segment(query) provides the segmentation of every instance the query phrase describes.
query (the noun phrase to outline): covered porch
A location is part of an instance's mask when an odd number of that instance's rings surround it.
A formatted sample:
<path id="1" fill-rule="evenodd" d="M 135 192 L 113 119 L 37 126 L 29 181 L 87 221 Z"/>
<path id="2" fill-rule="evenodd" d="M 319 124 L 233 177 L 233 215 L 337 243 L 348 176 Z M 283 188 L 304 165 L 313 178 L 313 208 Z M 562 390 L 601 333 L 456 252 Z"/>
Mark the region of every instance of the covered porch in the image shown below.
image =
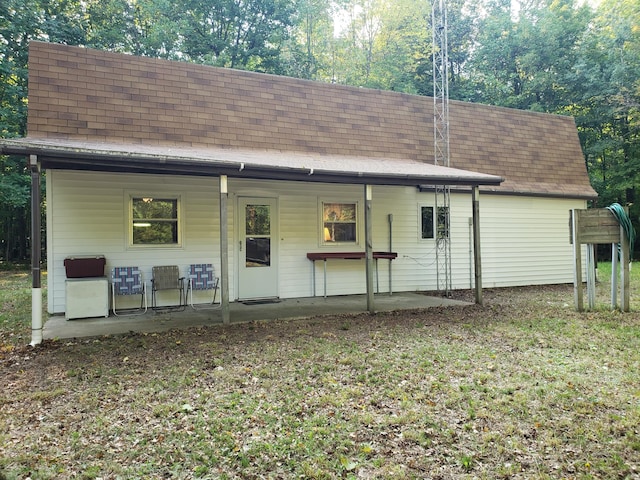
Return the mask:
<path id="1" fill-rule="evenodd" d="M 220 326 L 224 324 L 222 309 L 204 309 L 196 310 L 188 308 L 183 311 L 159 313 L 148 311 L 145 315 L 91 318 L 72 320 L 66 320 L 62 314 L 49 317 L 44 324 L 43 339 L 65 339 L 125 334 L 130 332 L 141 333 L 152 333 L 184 328 Z M 230 302 L 229 306 L 232 323 L 243 323 L 282 320 L 292 320 L 322 316 L 366 313 L 366 295 L 345 295 L 343 296 L 294 298 L 265 303 L 244 302 Z M 425 294 L 420 292 L 401 292 L 390 295 L 386 293 L 375 295 L 376 312 L 403 310 L 423 310 L 434 307 L 472 305 L 469 302 Z M 423 311 L 421 315 L 428 315 L 428 311 Z"/>
<path id="2" fill-rule="evenodd" d="M 223 323 L 313 316 L 321 313 L 371 312 L 407 308 L 412 302 L 404 302 L 395 292 L 386 303 L 383 296 L 374 294 L 374 257 L 372 235 L 372 185 L 419 187 L 423 185 L 444 185 L 469 188 L 473 221 L 473 240 L 475 303 L 482 303 L 479 221 L 479 185 L 499 185 L 503 179 L 497 176 L 444 167 L 406 159 L 374 159 L 366 157 L 347 157 L 340 155 L 313 155 L 297 152 L 254 151 L 190 147 L 175 149 L 159 146 L 89 142 L 70 139 L 18 139 L 4 142 L 3 153 L 27 155 L 32 175 L 32 215 L 35 247 L 41 244 L 36 235 L 40 230 L 40 169 L 162 175 L 211 178 L 218 185 L 220 284 L 221 309 L 205 318 L 201 315 L 184 315 L 182 320 L 150 316 L 142 320 L 136 319 L 122 325 L 120 331 L 153 331 L 164 323 L 167 329 L 200 324 L 205 321 L 212 323 Z M 232 249 L 229 243 L 235 237 L 228 217 L 229 177 L 271 181 L 356 185 L 360 187 L 364 214 L 364 253 L 366 294 L 346 297 L 350 301 L 306 297 L 284 300 L 271 305 L 260 305 L 252 313 L 245 304 L 232 301 L 239 296 L 229 295 L 230 271 L 229 256 Z M 45 338 L 58 338 L 115 333 L 118 323 L 103 320 L 73 321 L 62 327 L 55 315 L 44 328 L 41 317 L 40 248 L 32 250 L 33 292 L 32 345 L 38 344 Z M 325 312 L 332 302 L 344 305 L 336 311 Z M 409 308 L 422 308 L 430 306 L 423 295 L 422 303 Z M 84 334 L 75 332 L 81 325 L 88 327 Z"/>

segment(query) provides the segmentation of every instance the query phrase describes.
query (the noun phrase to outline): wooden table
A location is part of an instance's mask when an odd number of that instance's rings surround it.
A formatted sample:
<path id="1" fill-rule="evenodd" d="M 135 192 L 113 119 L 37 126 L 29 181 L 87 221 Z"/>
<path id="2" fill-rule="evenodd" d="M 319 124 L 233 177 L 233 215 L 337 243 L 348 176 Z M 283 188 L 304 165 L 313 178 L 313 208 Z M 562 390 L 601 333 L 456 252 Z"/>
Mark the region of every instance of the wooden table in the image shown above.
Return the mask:
<path id="1" fill-rule="evenodd" d="M 316 297 L 315 266 L 315 262 L 322 259 L 324 268 L 323 272 L 324 286 L 324 296 L 326 299 L 327 285 L 327 260 L 331 259 L 352 260 L 356 260 L 365 259 L 367 253 L 363 252 L 335 252 L 311 252 L 307 253 L 307 258 L 312 261 L 313 266 L 312 270 L 313 280 L 313 296 Z M 396 252 L 377 252 L 373 251 L 373 258 L 376 262 L 376 294 L 379 290 L 378 283 L 378 271 L 377 264 L 379 259 L 388 259 L 390 262 L 398 257 Z M 389 289 L 389 293 L 392 293 L 390 284 Z"/>

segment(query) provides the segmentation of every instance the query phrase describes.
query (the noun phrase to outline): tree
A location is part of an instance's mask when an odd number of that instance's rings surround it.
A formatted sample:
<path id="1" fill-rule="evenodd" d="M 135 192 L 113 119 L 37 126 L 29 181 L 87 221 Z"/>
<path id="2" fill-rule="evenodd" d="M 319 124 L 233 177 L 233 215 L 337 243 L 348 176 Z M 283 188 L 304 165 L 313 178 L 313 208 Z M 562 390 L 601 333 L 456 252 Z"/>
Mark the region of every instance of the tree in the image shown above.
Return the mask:
<path id="1" fill-rule="evenodd" d="M 77 2 L 62 0 L 5 0 L 0 5 L 0 135 L 6 138 L 26 135 L 27 93 L 27 70 L 28 44 L 30 40 L 48 40 L 54 42 L 77 44 L 84 40 L 84 18 Z M 27 168 L 22 157 L 0 157 L 0 233 L 1 257 L 9 261 L 18 261 L 27 258 L 30 250 L 30 182 Z"/>
<path id="2" fill-rule="evenodd" d="M 429 8 L 427 3 L 408 0 L 354 0 L 343 7 L 343 16 L 348 18 L 347 27 L 336 40 L 336 77 L 339 82 L 353 85 L 416 93 L 416 73 L 429 54 L 430 48 L 430 36 L 428 26 Z"/>
<path id="3" fill-rule="evenodd" d="M 88 0 L 84 3 L 87 21 L 87 46 L 94 48 L 106 50 L 160 58 L 175 59 L 181 59 L 179 21 L 184 16 L 180 9 L 176 9 L 170 0 Z"/>
<path id="4" fill-rule="evenodd" d="M 297 4 L 298 8 L 293 17 L 293 31 L 280 54 L 284 73 L 293 77 L 326 81 L 333 81 L 333 53 L 334 27 L 332 14 L 333 6 L 329 0 L 300 0 Z"/>
<path id="5" fill-rule="evenodd" d="M 399 0 L 394 2 L 388 1 L 384 2 L 379 11 L 380 24 L 380 31 L 374 45 L 373 57 L 375 61 L 371 67 L 371 84 L 377 88 L 412 93 L 418 93 L 416 82 L 417 72 L 425 62 L 431 64 L 429 56 L 431 49 L 431 38 L 429 26 L 430 10 L 428 3 L 409 0 Z"/>
<path id="6" fill-rule="evenodd" d="M 287 38 L 292 24 L 293 4 L 287 0 L 221 0 L 214 2 L 207 0 L 189 0 L 185 2 L 176 1 L 173 6 L 180 36 L 179 50 L 184 59 L 195 62 L 234 68 L 241 68 L 264 72 L 279 73 L 281 69 L 279 57 L 280 49 Z"/>
<path id="7" fill-rule="evenodd" d="M 536 0 L 512 5 L 511 1 L 497 0 L 489 3 L 487 7 L 488 14 L 478 21 L 477 47 L 471 56 L 469 67 L 471 81 L 475 84 L 474 101 L 517 108 L 553 112 L 574 101 L 567 84 L 576 60 L 576 55 L 580 41 L 591 19 L 591 12 L 588 6 L 578 6 L 574 0 Z M 514 11 L 514 5 L 518 5 L 520 10 Z"/>
<path id="8" fill-rule="evenodd" d="M 188 61 L 361 86 L 429 95 L 433 94 L 430 0 L 216 0 L 5 0 L 0 3 L 0 137 L 24 136 L 26 132 L 28 42 L 33 39 L 71 44 L 128 53 Z M 603 0 L 595 13 L 580 0 L 447 0 L 448 14 L 449 88 L 450 98 L 575 116 L 587 166 L 601 206 L 616 202 L 630 205 L 636 226 L 640 205 L 636 200 L 640 169 L 640 4 L 635 0 Z M 29 175 L 22 158 L 4 157 L 0 159 L 0 256 L 15 260 L 29 255 Z M 334 29 L 336 22 L 345 22 L 344 29 Z"/>
<path id="9" fill-rule="evenodd" d="M 640 28 L 640 5 L 634 0 L 605 0 L 598 9 L 597 14 L 585 38 L 581 54 L 575 66 L 575 83 L 581 86 L 583 94 L 576 116 L 592 181 L 600 196 L 598 203 L 603 206 L 615 202 L 629 206 L 632 218 L 637 230 L 640 210 L 637 200 L 637 186 L 640 181 Z"/>

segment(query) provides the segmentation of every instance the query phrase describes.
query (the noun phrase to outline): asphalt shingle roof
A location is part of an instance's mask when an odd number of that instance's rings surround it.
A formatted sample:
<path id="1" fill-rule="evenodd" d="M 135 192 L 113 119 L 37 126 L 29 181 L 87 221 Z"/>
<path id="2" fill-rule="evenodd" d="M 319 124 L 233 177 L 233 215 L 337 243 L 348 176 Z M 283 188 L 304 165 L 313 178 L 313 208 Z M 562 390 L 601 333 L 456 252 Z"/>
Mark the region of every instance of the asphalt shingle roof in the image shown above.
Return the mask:
<path id="1" fill-rule="evenodd" d="M 70 142 L 104 146 L 122 144 L 135 151 L 160 147 L 186 152 L 201 152 L 201 160 L 228 152 L 230 158 L 248 152 L 253 161 L 294 162 L 297 168 L 305 160 L 312 169 L 316 165 L 349 165 L 354 171 L 361 167 L 382 173 L 402 175 L 405 170 L 433 164 L 433 98 L 329 84 L 284 77 L 120 54 L 33 41 L 30 47 L 28 141 L 63 144 Z M 504 177 L 504 184 L 482 187 L 486 191 L 591 198 L 596 195 L 590 185 L 573 118 L 453 101 L 450 105 L 450 167 Z"/>

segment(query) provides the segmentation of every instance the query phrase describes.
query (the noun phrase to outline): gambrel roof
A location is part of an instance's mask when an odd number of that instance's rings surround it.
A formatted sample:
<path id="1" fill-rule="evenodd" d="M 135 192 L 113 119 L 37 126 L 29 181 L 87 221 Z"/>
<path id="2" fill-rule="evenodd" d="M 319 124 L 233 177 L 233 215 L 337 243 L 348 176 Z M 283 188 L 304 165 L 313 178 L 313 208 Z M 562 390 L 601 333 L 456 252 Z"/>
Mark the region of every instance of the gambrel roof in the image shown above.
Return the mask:
<path id="1" fill-rule="evenodd" d="M 76 158 L 73 168 L 89 168 L 89 163 L 107 168 L 143 171 L 180 161 L 193 167 L 177 174 L 204 172 L 207 165 L 214 165 L 222 173 L 237 172 L 239 163 L 245 171 L 271 169 L 273 177 L 289 178 L 302 169 L 315 181 L 338 181 L 343 173 L 346 177 L 368 176 L 404 184 L 429 181 L 484 185 L 483 191 L 593 199 L 596 195 L 589 182 L 573 118 L 454 101 L 450 102 L 450 169 L 434 166 L 433 125 L 433 98 L 330 84 L 271 75 L 134 56 L 32 41 L 29 62 L 29 111 L 27 139 L 3 142 L 5 153 L 38 153 L 57 169 Z"/>

